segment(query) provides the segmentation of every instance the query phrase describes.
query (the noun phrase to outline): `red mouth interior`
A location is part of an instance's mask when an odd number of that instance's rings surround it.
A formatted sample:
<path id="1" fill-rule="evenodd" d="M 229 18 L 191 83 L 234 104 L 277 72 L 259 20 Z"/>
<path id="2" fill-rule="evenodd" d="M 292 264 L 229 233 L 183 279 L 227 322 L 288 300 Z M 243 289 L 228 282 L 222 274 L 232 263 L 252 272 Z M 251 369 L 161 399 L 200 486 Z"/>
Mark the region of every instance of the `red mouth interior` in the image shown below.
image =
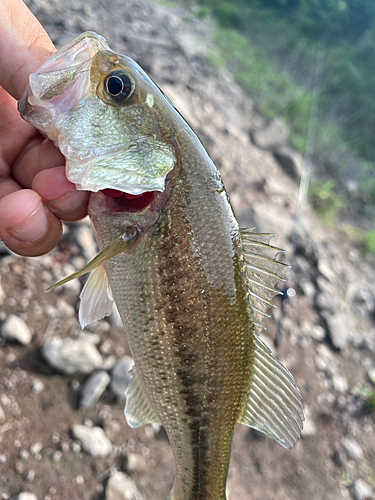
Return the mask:
<path id="1" fill-rule="evenodd" d="M 120 206 L 127 211 L 133 212 L 137 212 L 142 210 L 152 203 L 155 195 L 155 191 L 147 192 L 143 193 L 139 195 L 134 195 L 126 193 L 121 192 L 113 189 L 106 189 L 101 191 L 105 195 L 115 199 L 116 203 Z"/>

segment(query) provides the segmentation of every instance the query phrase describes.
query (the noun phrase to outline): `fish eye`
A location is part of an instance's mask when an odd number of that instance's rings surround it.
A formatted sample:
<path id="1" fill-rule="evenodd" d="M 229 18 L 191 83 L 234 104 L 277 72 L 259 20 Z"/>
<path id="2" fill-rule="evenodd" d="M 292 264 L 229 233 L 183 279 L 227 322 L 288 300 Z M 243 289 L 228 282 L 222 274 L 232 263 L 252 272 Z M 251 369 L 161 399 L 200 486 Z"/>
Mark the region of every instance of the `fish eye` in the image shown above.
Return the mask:
<path id="1" fill-rule="evenodd" d="M 130 78 L 124 71 L 120 70 L 115 70 L 106 76 L 103 83 L 104 87 L 104 92 L 107 98 L 111 101 L 116 103 L 120 103 L 128 99 L 133 93 L 134 87 Z"/>

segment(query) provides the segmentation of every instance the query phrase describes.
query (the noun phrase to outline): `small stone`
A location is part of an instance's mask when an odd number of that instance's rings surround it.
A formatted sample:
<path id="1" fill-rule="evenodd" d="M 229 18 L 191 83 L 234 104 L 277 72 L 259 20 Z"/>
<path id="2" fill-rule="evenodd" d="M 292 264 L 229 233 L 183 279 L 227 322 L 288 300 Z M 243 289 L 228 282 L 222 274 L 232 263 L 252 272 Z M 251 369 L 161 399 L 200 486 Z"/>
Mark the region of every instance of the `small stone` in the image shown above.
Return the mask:
<path id="1" fill-rule="evenodd" d="M 73 442 L 71 446 L 72 452 L 77 454 L 81 452 L 81 447 L 80 443 L 76 442 Z"/>
<path id="2" fill-rule="evenodd" d="M 99 372 L 92 374 L 85 382 L 82 387 L 80 403 L 80 407 L 87 408 L 92 408 L 102 395 L 110 382 L 110 377 L 106 371 L 99 371 Z"/>
<path id="3" fill-rule="evenodd" d="M 84 483 L 84 477 L 81 475 L 77 475 L 74 479 L 74 483 L 78 485 L 83 485 Z"/>
<path id="4" fill-rule="evenodd" d="M 36 496 L 36 495 L 33 494 L 28 492 L 22 492 L 18 494 L 17 499 L 18 500 L 38 500 Z"/>
<path id="5" fill-rule="evenodd" d="M 25 461 L 28 460 L 29 456 L 29 452 L 26 450 L 21 450 L 20 454 L 19 452 L 19 457 L 23 460 Z"/>
<path id="6" fill-rule="evenodd" d="M 352 490 L 354 499 L 357 500 L 371 500 L 372 498 L 372 490 L 370 486 L 367 483 L 360 479 L 359 479 L 354 482 Z"/>
<path id="7" fill-rule="evenodd" d="M 0 306 L 2 306 L 5 298 L 6 298 L 6 295 L 0 281 Z"/>
<path id="8" fill-rule="evenodd" d="M 4 411 L 1 405 L 0 406 L 0 425 L 4 424 L 6 421 L 6 416 Z"/>
<path id="9" fill-rule="evenodd" d="M 43 448 L 43 444 L 41 442 L 37 442 L 32 445 L 31 445 L 29 449 L 31 454 L 31 455 L 35 456 L 41 452 Z"/>
<path id="10" fill-rule="evenodd" d="M 132 479 L 127 476 L 121 472 L 115 470 L 111 475 L 108 482 L 106 489 L 105 496 L 105 500 L 142 500 L 142 497 L 135 484 Z"/>
<path id="11" fill-rule="evenodd" d="M 340 375 L 339 374 L 335 374 L 332 380 L 334 389 L 340 392 L 346 392 L 348 389 L 348 383 L 346 379 Z"/>
<path id="12" fill-rule="evenodd" d="M 103 370 L 108 371 L 112 370 L 117 361 L 117 360 L 116 356 L 112 355 L 111 355 L 103 359 Z"/>
<path id="13" fill-rule="evenodd" d="M 64 453 L 65 453 L 69 452 L 70 448 L 68 443 L 64 441 L 65 442 L 60 443 L 60 450 Z"/>
<path id="14" fill-rule="evenodd" d="M 32 470 L 27 471 L 26 476 L 25 474 L 25 478 L 26 482 L 30 482 L 29 483 L 34 481 L 35 477 L 35 471 L 31 469 Z"/>
<path id="15" fill-rule="evenodd" d="M 80 331 L 78 337 L 79 340 L 85 340 L 95 345 L 97 345 L 100 343 L 101 339 L 100 335 L 95 333 L 93 333 L 86 331 Z"/>
<path id="16" fill-rule="evenodd" d="M 0 464 L 2 464 L 6 463 L 7 459 L 7 456 L 4 454 L 0 454 Z"/>
<path id="17" fill-rule="evenodd" d="M 39 379 L 34 379 L 31 385 L 31 390 L 34 394 L 38 394 L 42 392 L 43 391 L 45 387 L 43 382 Z"/>
<path id="18" fill-rule="evenodd" d="M 341 444 L 349 460 L 358 461 L 356 460 L 361 460 L 363 457 L 363 452 L 361 448 L 356 441 L 351 439 L 345 438 L 341 439 Z"/>
<path id="19" fill-rule="evenodd" d="M 51 438 L 52 443 L 55 444 L 59 443 L 60 441 L 60 434 L 56 432 L 54 432 Z"/>
<path id="20" fill-rule="evenodd" d="M 303 159 L 301 154 L 290 148 L 286 146 L 281 146 L 276 149 L 273 153 L 275 158 L 279 164 L 283 169 L 291 178 L 297 182 L 299 182 L 301 177 L 303 166 Z"/>
<path id="21" fill-rule="evenodd" d="M 101 356 L 96 347 L 91 343 L 86 340 L 77 340 L 66 338 L 65 339 L 54 337 L 47 340 L 42 346 L 42 354 L 47 363 L 55 369 L 63 373 L 68 374 L 90 373 L 96 369 L 101 367 L 103 361 Z"/>
<path id="22" fill-rule="evenodd" d="M 371 368 L 370 367 L 367 371 L 367 376 L 370 382 L 374 385 L 375 385 L 375 367 Z M 0 420 L 1 422 L 1 418 L 0 416 Z"/>
<path id="23" fill-rule="evenodd" d="M 306 321 L 302 323 L 301 328 L 302 333 L 306 336 L 310 337 L 315 340 L 319 342 L 321 342 L 325 339 L 326 333 L 325 329 L 322 326 Z"/>
<path id="24" fill-rule="evenodd" d="M 332 343 L 334 347 L 338 349 L 342 349 L 346 344 L 350 336 L 351 332 L 351 321 L 349 316 L 343 313 L 339 313 L 331 316 L 327 316 L 326 319 L 330 338 Z"/>
<path id="25" fill-rule="evenodd" d="M 304 437 L 316 435 L 317 431 L 317 427 L 312 417 L 311 411 L 309 407 L 305 405 L 304 410 L 305 421 L 303 423 L 303 429 L 301 434 L 303 438 Z"/>
<path id="26" fill-rule="evenodd" d="M 100 457 L 104 457 L 110 454 L 112 449 L 112 444 L 106 436 L 102 428 L 98 427 L 89 428 L 89 427 L 82 425 L 74 425 L 72 428 L 72 432 L 73 438 L 80 440 L 82 445 L 83 450 L 88 454 L 92 456 Z"/>
<path id="27" fill-rule="evenodd" d="M 15 315 L 10 315 L 4 323 L 1 328 L 1 336 L 5 339 L 12 342 L 17 342 L 23 345 L 29 345 L 32 339 L 32 334 L 29 328 L 23 319 Z"/>
<path id="28" fill-rule="evenodd" d="M 63 299 L 59 299 L 56 303 L 56 308 L 61 314 L 62 315 L 69 317 L 71 317 L 75 316 L 76 312 L 73 306 L 69 304 L 64 300 Z"/>
<path id="29" fill-rule="evenodd" d="M 119 399 L 124 400 L 125 398 L 125 392 L 132 378 L 129 372 L 134 363 L 133 358 L 129 356 L 124 356 L 116 362 L 112 370 L 112 379 L 110 385 L 111 390 Z"/>
<path id="30" fill-rule="evenodd" d="M 263 149 L 274 149 L 285 144 L 289 136 L 290 132 L 288 127 L 284 121 L 280 119 L 274 119 L 273 121 L 272 119 L 266 128 L 257 130 L 252 133 L 252 139 L 255 145 Z"/>
<path id="31" fill-rule="evenodd" d="M 52 458 L 54 462 L 59 462 L 61 460 L 62 456 L 62 452 L 58 450 L 53 453 Z"/>

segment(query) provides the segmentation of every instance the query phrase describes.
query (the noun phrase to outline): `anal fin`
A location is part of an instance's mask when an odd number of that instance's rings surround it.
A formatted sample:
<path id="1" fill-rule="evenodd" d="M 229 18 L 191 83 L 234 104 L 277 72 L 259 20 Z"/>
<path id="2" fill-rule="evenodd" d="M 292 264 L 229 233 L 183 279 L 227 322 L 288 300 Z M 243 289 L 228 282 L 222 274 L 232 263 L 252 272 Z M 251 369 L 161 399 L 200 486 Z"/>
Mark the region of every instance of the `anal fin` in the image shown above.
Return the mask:
<path id="1" fill-rule="evenodd" d="M 239 422 L 264 433 L 286 448 L 292 448 L 300 436 L 303 425 L 303 406 L 300 392 L 296 386 L 293 376 L 271 353 L 271 352 L 255 333 L 255 342 L 253 368 L 245 409 Z"/>
<path id="2" fill-rule="evenodd" d="M 126 391 L 126 398 L 125 415 L 127 422 L 130 427 L 135 428 L 147 424 L 160 423 L 160 421 L 151 405 L 142 383 L 137 373 L 135 368 L 132 368 L 131 372 L 133 376 L 131 381 Z"/>

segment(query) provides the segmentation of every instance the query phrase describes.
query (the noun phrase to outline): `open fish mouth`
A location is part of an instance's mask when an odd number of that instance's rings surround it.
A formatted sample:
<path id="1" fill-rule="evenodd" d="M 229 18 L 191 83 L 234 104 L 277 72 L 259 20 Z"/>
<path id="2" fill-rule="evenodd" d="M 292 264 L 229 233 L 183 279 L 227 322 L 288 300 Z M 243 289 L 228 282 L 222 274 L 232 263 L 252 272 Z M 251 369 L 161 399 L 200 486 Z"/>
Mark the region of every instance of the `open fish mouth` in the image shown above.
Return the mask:
<path id="1" fill-rule="evenodd" d="M 113 199 L 119 209 L 128 212 L 136 213 L 141 211 L 148 207 L 153 202 L 155 195 L 155 191 L 149 191 L 136 195 L 119 191 L 114 189 L 105 189 L 100 191 L 104 195 Z"/>

